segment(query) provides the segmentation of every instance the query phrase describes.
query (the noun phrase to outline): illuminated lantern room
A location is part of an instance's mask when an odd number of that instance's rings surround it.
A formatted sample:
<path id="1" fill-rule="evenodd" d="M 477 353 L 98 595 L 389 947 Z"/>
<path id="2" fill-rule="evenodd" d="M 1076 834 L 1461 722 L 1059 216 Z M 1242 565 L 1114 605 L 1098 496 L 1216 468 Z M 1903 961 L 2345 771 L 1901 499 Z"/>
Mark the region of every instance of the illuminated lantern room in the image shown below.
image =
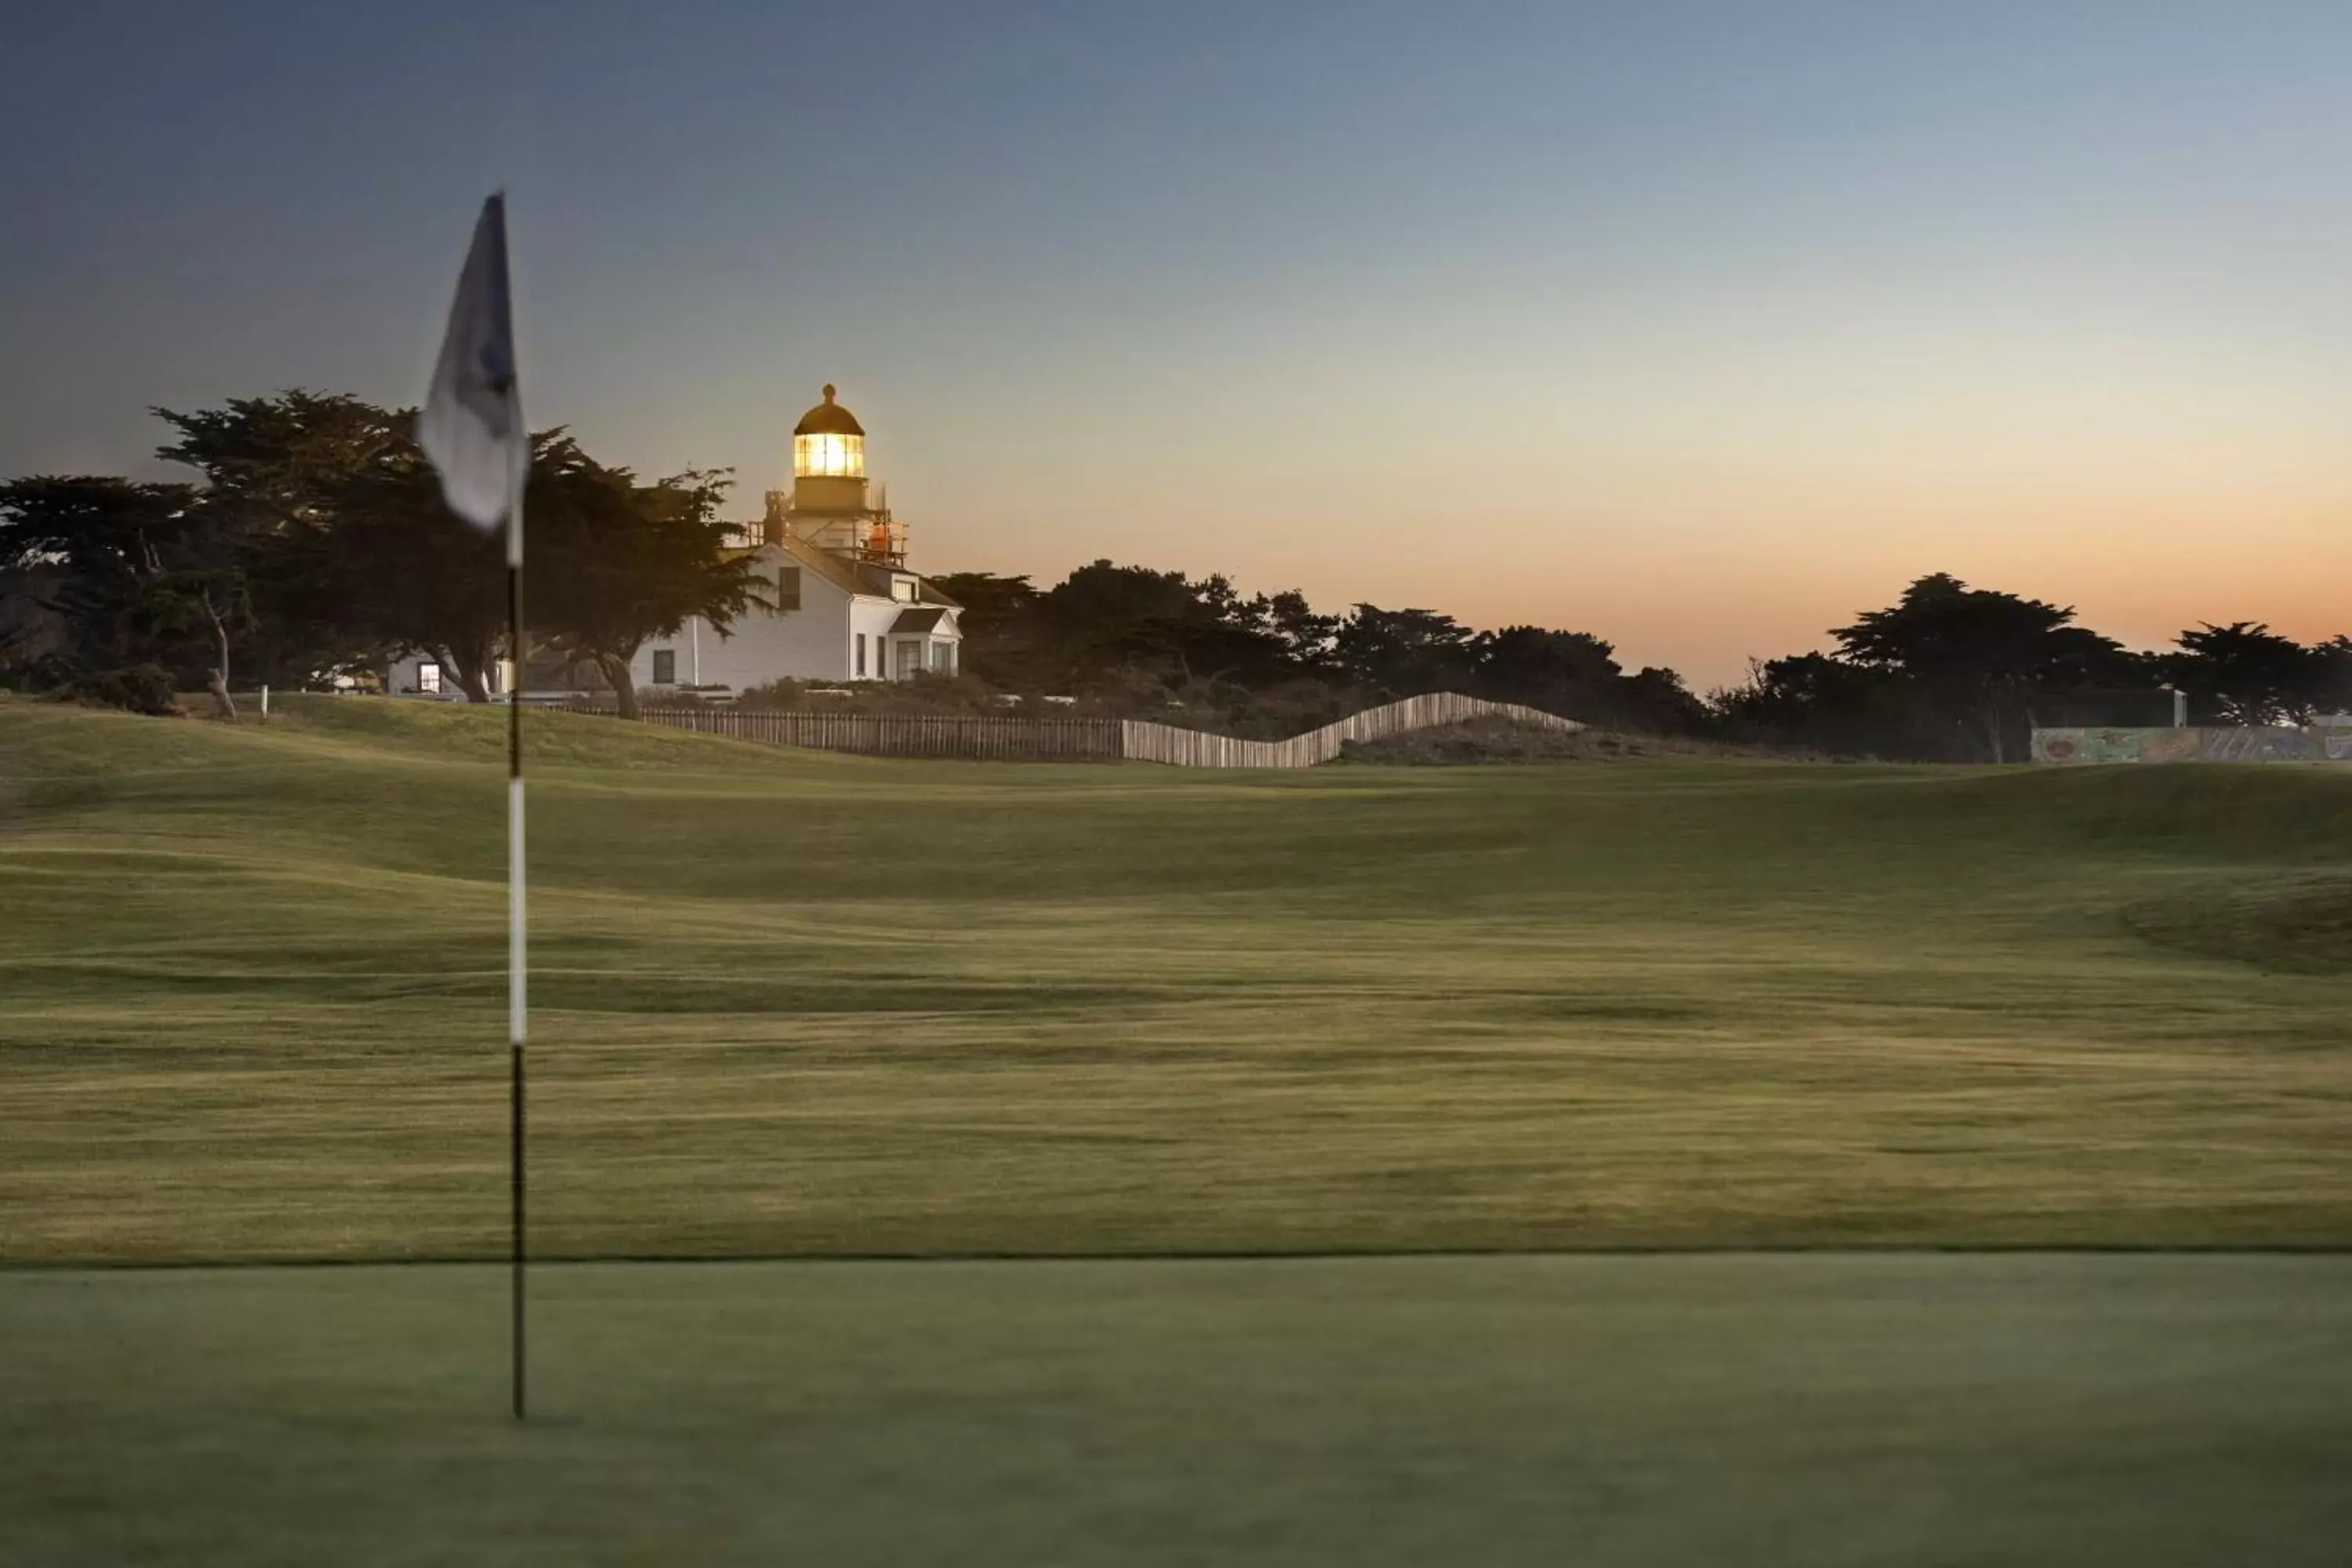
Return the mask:
<path id="1" fill-rule="evenodd" d="M 866 474 L 864 446 L 866 433 L 853 414 L 835 401 L 836 388 L 828 383 L 823 389 L 823 402 L 803 415 L 793 431 L 794 478 L 798 480 L 813 478 L 863 479 Z"/>
<path id="2" fill-rule="evenodd" d="M 787 533 L 852 561 L 903 565 L 906 545 L 904 527 L 892 520 L 880 486 L 868 487 L 866 461 L 866 432 L 856 417 L 836 401 L 837 388 L 826 384 L 821 403 L 807 410 L 793 429 L 793 485 L 789 492 L 769 491 L 765 535 L 774 541 Z"/>

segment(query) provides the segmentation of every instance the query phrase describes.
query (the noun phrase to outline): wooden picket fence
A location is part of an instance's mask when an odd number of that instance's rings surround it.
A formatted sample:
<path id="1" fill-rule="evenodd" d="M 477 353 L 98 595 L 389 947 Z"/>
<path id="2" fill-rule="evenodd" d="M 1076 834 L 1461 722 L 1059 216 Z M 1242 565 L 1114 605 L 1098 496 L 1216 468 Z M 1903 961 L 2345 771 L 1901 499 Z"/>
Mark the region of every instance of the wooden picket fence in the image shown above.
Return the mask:
<path id="1" fill-rule="evenodd" d="M 1006 760 L 1118 760 L 1123 756 L 1120 721 L 1102 719 L 848 713 L 793 710 L 653 707 L 639 710 L 643 721 L 670 727 L 767 743 L 884 756 Z"/>
<path id="2" fill-rule="evenodd" d="M 1360 712 L 1318 729 L 1277 742 L 1238 739 L 1146 721 L 1099 719 L 845 713 L 713 708 L 652 707 L 640 710 L 642 721 L 674 728 L 767 743 L 886 756 L 1005 760 L 1138 761 L 1192 767 L 1297 770 L 1332 761 L 1349 740 L 1372 740 L 1486 716 L 1570 732 L 1584 728 L 1581 723 L 1527 707 L 1446 692 L 1412 697 Z"/>

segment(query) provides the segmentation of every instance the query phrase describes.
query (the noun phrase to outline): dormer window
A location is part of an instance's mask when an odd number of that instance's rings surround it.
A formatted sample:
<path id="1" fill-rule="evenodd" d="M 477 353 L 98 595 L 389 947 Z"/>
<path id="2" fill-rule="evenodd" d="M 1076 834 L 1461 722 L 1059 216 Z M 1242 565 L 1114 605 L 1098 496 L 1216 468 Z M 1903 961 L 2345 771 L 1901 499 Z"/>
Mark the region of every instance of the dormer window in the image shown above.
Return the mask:
<path id="1" fill-rule="evenodd" d="M 894 576 L 891 584 L 893 600 L 904 603 L 916 603 L 919 595 L 919 586 L 917 579 L 908 576 Z"/>

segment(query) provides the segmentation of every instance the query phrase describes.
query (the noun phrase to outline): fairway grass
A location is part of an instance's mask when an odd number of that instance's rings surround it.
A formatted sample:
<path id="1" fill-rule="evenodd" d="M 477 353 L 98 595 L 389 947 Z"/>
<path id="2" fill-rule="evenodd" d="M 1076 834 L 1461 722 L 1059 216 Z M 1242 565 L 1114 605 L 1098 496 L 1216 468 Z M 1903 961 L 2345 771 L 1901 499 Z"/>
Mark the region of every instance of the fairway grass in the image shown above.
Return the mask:
<path id="1" fill-rule="evenodd" d="M 488 1565 L 1037 1563 L 1761 1565 L 2051 1564 L 2055 1568 L 2340 1564 L 2352 1521 L 2352 1259 L 2332 1257 L 1722 1256 L 1151 1262 L 555 1265 L 535 1276 L 535 1411 L 525 1427 L 507 1418 L 502 1270 L 488 1267 L 0 1272 L 0 1564 Z"/>
<path id="2" fill-rule="evenodd" d="M 533 1210 L 536 1246 L 566 1258 L 1860 1246 L 2335 1247 L 2352 1242 L 2352 769 L 2199 766 L 2062 771 L 1929 769 L 1691 760 L 1247 774 L 1115 765 L 952 764 L 791 752 L 585 717 L 532 713 Z M 319 700 L 258 725 L 160 721 L 0 700 L 0 1260 L 78 1262 L 493 1257 L 504 1242 L 502 714 L 433 705 Z"/>

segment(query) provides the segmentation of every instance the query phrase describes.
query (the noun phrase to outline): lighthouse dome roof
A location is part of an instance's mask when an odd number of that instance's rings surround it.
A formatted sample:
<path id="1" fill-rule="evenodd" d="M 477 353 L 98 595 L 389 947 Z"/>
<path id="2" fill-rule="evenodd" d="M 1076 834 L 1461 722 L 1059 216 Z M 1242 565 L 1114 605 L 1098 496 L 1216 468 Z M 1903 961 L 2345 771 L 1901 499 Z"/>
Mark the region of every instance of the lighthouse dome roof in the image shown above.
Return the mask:
<path id="1" fill-rule="evenodd" d="M 849 410 L 835 402 L 836 388 L 828 383 L 823 389 L 823 402 L 806 411 L 793 429 L 793 435 L 835 435 L 864 436 L 862 426 Z"/>

